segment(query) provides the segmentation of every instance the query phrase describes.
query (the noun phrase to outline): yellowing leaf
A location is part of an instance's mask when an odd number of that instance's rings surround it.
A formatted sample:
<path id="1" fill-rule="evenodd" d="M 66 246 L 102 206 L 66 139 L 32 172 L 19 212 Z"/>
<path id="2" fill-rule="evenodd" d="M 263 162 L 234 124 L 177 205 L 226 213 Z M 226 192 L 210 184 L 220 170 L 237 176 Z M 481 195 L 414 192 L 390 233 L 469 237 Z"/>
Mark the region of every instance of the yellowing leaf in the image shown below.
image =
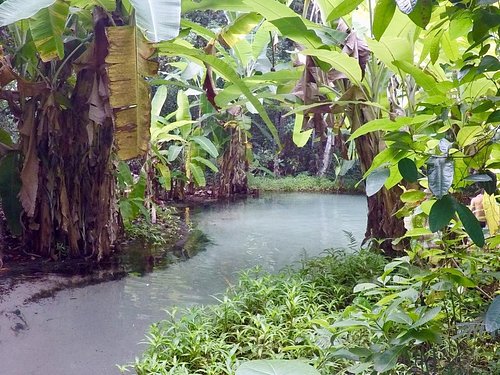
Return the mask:
<path id="1" fill-rule="evenodd" d="M 106 31 L 109 42 L 109 53 L 105 60 L 108 65 L 110 96 L 110 103 L 115 113 L 116 141 L 118 148 L 118 156 L 125 161 L 143 154 L 147 151 L 150 135 L 149 131 L 151 111 L 150 96 L 150 89 L 144 77 L 153 76 L 157 69 L 157 64 L 149 59 L 154 53 L 154 47 L 146 43 L 141 33 L 133 26 L 124 26 L 120 27 L 108 27 Z"/>
<path id="2" fill-rule="evenodd" d="M 62 35 L 64 31 L 67 17 L 69 12 L 69 4 L 63 1 L 57 1 L 47 8 L 44 8 L 37 12 L 29 21 L 30 29 L 33 40 L 43 62 L 47 62 L 56 58 L 62 59 L 64 56 L 64 48 Z"/>

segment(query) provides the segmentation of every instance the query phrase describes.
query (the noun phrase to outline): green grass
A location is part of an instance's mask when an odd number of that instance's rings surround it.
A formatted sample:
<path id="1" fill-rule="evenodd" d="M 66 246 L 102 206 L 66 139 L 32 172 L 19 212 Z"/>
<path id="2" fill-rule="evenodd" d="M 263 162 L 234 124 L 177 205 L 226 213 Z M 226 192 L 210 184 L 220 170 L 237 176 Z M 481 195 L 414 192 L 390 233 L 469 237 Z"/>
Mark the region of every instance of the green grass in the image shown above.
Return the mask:
<path id="1" fill-rule="evenodd" d="M 336 192 L 341 190 L 337 183 L 327 178 L 301 174 L 295 177 L 291 176 L 278 178 L 257 176 L 251 176 L 249 179 L 249 184 L 251 188 L 263 191 L 273 191 L 294 192 L 298 192 L 302 191 L 307 192 Z"/>

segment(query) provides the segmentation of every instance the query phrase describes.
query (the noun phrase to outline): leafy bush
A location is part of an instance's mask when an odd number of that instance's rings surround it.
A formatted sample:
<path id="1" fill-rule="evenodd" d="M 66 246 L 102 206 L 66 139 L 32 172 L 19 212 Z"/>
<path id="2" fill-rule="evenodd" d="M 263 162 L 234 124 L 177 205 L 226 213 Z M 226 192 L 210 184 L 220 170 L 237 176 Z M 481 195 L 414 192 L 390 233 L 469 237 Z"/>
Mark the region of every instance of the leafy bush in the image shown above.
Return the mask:
<path id="1" fill-rule="evenodd" d="M 314 366 L 321 374 L 371 374 L 375 373 L 406 374 L 459 374 L 483 375 L 498 372 L 497 358 L 500 346 L 491 329 L 498 323 L 492 312 L 497 310 L 498 299 L 488 308 L 492 296 L 498 288 L 499 253 L 477 254 L 471 249 L 468 253 L 439 253 L 435 251 L 412 253 L 388 263 L 382 256 L 365 250 L 350 255 L 340 251 L 330 251 L 323 257 L 307 260 L 297 271 L 290 268 L 274 275 L 255 269 L 242 273 L 238 283 L 223 296 L 218 305 L 186 309 L 179 318 L 176 311 L 168 312 L 170 318 L 152 326 L 147 340 L 148 348 L 142 357 L 133 366 L 139 375 L 154 374 L 232 374 L 246 361 L 245 371 L 280 363 L 288 367 L 286 360 L 299 359 Z M 488 328 L 482 318 L 487 309 Z"/>
<path id="2" fill-rule="evenodd" d="M 175 310 L 169 313 L 169 318 L 152 326 L 147 340 L 148 348 L 141 359 L 133 365 L 139 375 L 152 374 L 233 374 L 240 361 L 250 359 L 283 359 L 308 358 L 317 366 L 323 362 L 327 353 L 324 349 L 328 346 L 317 327 L 316 320 L 334 322 L 338 311 L 346 307 L 352 299 L 352 289 L 358 280 L 367 280 L 382 271 L 385 261 L 383 257 L 366 251 L 362 251 L 356 254 L 343 256 L 341 252 L 331 252 L 323 258 L 305 262 L 299 271 L 287 270 L 275 275 L 255 269 L 242 273 L 237 285 L 229 290 L 221 299 L 218 305 L 193 307 L 182 312 L 179 318 Z"/>

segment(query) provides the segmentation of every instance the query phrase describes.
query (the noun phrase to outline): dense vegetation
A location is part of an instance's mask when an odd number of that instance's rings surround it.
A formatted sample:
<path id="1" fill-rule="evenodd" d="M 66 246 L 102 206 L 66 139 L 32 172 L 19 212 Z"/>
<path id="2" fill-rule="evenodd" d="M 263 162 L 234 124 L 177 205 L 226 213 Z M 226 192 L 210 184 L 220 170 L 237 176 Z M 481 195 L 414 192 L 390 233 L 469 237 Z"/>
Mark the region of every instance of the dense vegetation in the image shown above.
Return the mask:
<path id="1" fill-rule="evenodd" d="M 460 262 L 460 268 L 415 266 L 419 263 L 427 263 L 428 259 L 406 257 L 389 262 L 381 256 L 364 250 L 353 255 L 331 250 L 323 257 L 305 261 L 300 269 L 289 269 L 275 275 L 266 274 L 256 269 L 241 274 L 238 284 L 221 297 L 217 305 L 170 311 L 168 318 L 152 326 L 147 338 L 148 350 L 134 365 L 138 374 L 232 374 L 245 361 L 259 359 L 300 359 L 315 366 L 321 374 L 372 373 L 373 370 L 398 374 L 493 374 L 499 371 L 498 362 L 500 345 L 495 337 L 485 331 L 485 320 L 481 317 L 486 307 L 492 278 L 490 270 L 499 268 L 499 252 L 488 255 L 487 260 L 477 254 L 466 255 Z M 300 372 L 281 372 L 279 365 L 275 370 L 279 374 L 299 374 Z"/>
<path id="2" fill-rule="evenodd" d="M 145 232 L 133 223 L 155 223 L 158 202 L 181 199 L 206 186 L 213 196 L 222 198 L 249 193 L 248 174 L 296 178 L 278 180 L 279 189 L 329 190 L 342 187 L 346 176 L 359 170 L 367 194 L 368 224 L 363 243 L 390 258 L 382 270 L 380 257 L 364 251 L 353 257 L 328 256 L 305 264 L 303 271 L 255 277 L 248 274 L 216 307 L 196 308 L 152 328 L 147 353 L 135 364 L 138 373 L 219 373 L 255 374 L 261 367 L 291 368 L 295 357 L 314 366 L 296 367 L 305 373 L 337 373 L 495 374 L 498 370 L 500 311 L 499 281 L 500 214 L 499 195 L 500 147 L 499 73 L 500 7 L 494 0 L 352 0 L 199 0 L 117 1 L 7 0 L 0 5 L 0 87 L 1 113 L 9 113 L 0 130 L 0 195 L 9 230 L 36 254 L 56 261 L 68 257 L 100 260 L 109 255 L 121 230 Z M 481 200 L 482 209 L 468 205 L 476 193 Z M 253 181 L 270 187 L 274 182 L 257 177 Z M 151 86 L 155 86 L 153 101 L 148 100 Z M 212 19 L 200 21 L 207 9 Z M 240 366 L 240 361 L 266 359 Z M 12 137 L 13 118 L 19 131 Z"/>

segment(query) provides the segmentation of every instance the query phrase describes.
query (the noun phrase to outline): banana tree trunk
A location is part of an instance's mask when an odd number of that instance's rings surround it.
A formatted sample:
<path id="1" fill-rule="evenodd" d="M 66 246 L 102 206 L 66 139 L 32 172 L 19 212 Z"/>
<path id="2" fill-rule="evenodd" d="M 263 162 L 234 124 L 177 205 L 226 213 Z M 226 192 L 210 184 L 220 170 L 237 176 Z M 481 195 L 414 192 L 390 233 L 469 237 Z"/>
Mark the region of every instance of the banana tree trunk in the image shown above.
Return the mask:
<path id="1" fill-rule="evenodd" d="M 248 194 L 249 189 L 248 186 L 247 174 L 249 166 L 246 154 L 246 147 L 247 143 L 245 134 L 234 128 L 229 128 L 230 134 L 230 140 L 227 148 L 223 155 L 219 173 L 219 187 L 218 196 L 224 198 L 239 194 L 244 195 Z"/>
<path id="2" fill-rule="evenodd" d="M 115 197 L 115 182 L 112 155 L 114 136 L 114 128 L 107 86 L 108 79 L 105 62 L 108 46 L 105 31 L 107 16 L 102 12 L 96 12 L 95 18 L 94 41 L 89 48 L 76 62 L 79 67 L 74 88 L 70 95 L 66 92 L 69 88 L 64 83 L 66 77 L 61 77 L 59 86 L 44 89 L 40 94 L 27 99 L 20 124 L 21 144 L 24 161 L 21 177 L 23 182 L 21 198 L 24 209 L 24 242 L 29 251 L 44 257 L 59 259 L 63 257 L 92 257 L 99 260 L 109 255 L 120 228 Z M 69 105 L 60 99 L 65 97 L 69 99 Z"/>
<path id="3" fill-rule="evenodd" d="M 377 246 L 388 255 L 393 256 L 397 256 L 402 249 L 403 243 L 401 241 L 397 247 L 392 244 L 393 239 L 401 237 L 405 234 L 405 230 L 403 220 L 397 218 L 394 214 L 403 206 L 400 197 L 402 190 L 397 187 L 388 190 L 384 187 L 377 193 L 367 198 L 368 212 L 367 228 L 366 229 L 364 242 L 372 239 L 383 241 Z M 355 139 L 356 150 L 360 161 L 361 171 L 364 174 L 370 167 L 376 155 L 383 150 L 385 146 L 383 141 L 380 137 L 377 132 L 373 132 Z M 376 115 L 372 108 L 365 105 L 350 105 L 346 112 L 350 122 L 353 131 L 369 121 L 376 119 Z"/>

